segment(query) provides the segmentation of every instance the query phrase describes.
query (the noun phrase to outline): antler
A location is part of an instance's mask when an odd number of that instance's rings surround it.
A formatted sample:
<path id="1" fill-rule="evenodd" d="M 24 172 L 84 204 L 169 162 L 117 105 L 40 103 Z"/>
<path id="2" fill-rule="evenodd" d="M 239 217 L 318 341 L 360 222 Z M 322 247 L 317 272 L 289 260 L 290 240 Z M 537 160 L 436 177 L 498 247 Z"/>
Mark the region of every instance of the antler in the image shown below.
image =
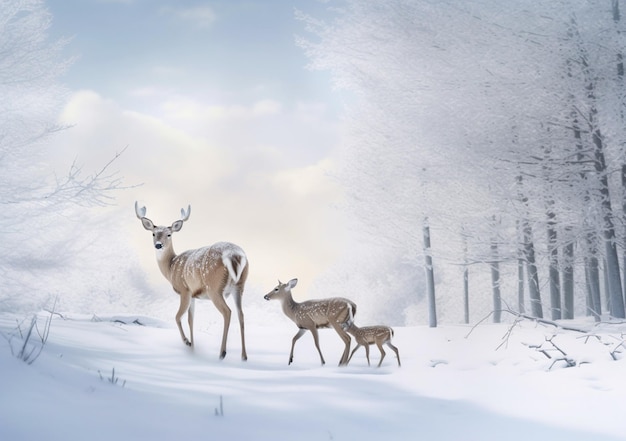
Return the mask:
<path id="1" fill-rule="evenodd" d="M 182 207 L 181 210 L 181 219 L 182 221 L 186 221 L 189 219 L 191 208 L 189 204 L 186 213 L 185 211 Z"/>
<path id="2" fill-rule="evenodd" d="M 143 207 L 139 208 L 138 203 L 139 202 L 135 201 L 135 208 L 136 216 L 140 219 L 144 218 L 146 214 L 146 207 Z"/>

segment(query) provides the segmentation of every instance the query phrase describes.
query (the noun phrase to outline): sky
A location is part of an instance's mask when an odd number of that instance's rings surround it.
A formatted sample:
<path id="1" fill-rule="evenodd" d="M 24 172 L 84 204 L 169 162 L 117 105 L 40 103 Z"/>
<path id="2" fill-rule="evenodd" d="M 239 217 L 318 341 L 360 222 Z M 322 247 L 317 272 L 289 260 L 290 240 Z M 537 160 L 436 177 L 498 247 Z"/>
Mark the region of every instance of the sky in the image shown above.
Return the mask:
<path id="1" fill-rule="evenodd" d="M 236 242 L 247 252 L 251 267 L 248 283 L 271 290 L 278 279 L 300 278 L 300 293 L 306 295 L 307 287 L 340 257 L 345 230 L 340 209 L 341 189 L 333 178 L 334 159 L 340 140 L 341 103 L 331 84 L 329 73 L 307 69 L 308 61 L 295 36 L 307 36 L 304 24 L 296 18 L 296 9 L 319 18 L 330 18 L 329 3 L 312 0 L 281 0 L 259 1 L 231 0 L 196 1 L 154 0 L 47 0 L 47 6 L 53 17 L 50 38 L 70 38 L 63 54 L 74 61 L 62 80 L 68 89 L 68 100 L 60 115 L 60 122 L 71 126 L 52 140 L 50 164 L 62 172 L 75 160 L 88 173 L 96 171 L 127 146 L 123 154 L 112 166 L 132 188 L 119 193 L 114 214 L 119 222 L 109 233 L 129 236 L 143 268 L 168 288 L 157 269 L 151 237 L 136 219 L 133 208 L 134 200 L 147 207 L 147 216 L 159 225 L 169 225 L 180 217 L 180 208 L 192 204 L 191 218 L 173 240 L 176 252 L 224 241 Z"/>

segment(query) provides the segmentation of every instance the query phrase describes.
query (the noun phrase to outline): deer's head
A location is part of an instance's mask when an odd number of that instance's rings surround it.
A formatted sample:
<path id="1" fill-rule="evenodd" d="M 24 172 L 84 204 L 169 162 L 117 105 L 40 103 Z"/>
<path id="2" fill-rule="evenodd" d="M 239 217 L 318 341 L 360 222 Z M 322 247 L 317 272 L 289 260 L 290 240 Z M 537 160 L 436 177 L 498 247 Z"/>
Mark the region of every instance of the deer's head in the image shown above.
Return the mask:
<path id="1" fill-rule="evenodd" d="M 139 208 L 138 203 L 135 201 L 135 208 L 136 214 L 145 229 L 152 232 L 153 236 L 153 243 L 156 250 L 167 249 L 171 247 L 172 241 L 171 237 L 173 233 L 181 230 L 184 222 L 189 219 L 190 213 L 190 204 L 187 210 L 181 209 L 181 219 L 176 221 L 170 226 L 157 226 L 149 219 L 145 216 L 146 212 L 146 208 L 144 207 Z"/>

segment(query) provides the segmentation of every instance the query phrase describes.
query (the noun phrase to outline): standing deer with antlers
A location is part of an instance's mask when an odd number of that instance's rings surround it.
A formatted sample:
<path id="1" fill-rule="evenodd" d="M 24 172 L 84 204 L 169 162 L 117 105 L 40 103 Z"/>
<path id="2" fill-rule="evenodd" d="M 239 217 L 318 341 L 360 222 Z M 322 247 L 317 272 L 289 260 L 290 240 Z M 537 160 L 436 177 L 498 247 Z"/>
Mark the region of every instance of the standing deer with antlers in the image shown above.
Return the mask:
<path id="1" fill-rule="evenodd" d="M 170 226 L 155 226 L 151 220 L 145 217 L 146 207 L 140 208 L 135 201 L 135 212 L 145 229 L 152 232 L 157 261 L 160 271 L 171 284 L 174 290 L 180 297 L 180 305 L 175 317 L 182 340 L 187 346 L 193 346 L 193 324 L 195 299 L 210 299 L 223 317 L 224 323 L 220 353 L 220 359 L 225 358 L 227 339 L 231 315 L 231 310 L 224 299 L 232 294 L 238 314 L 240 329 L 242 351 L 241 356 L 242 360 L 247 360 L 244 331 L 244 317 L 242 309 L 242 296 L 248 272 L 248 260 L 243 250 L 235 244 L 224 242 L 218 242 L 211 246 L 187 251 L 177 255 L 172 246 L 172 234 L 181 230 L 183 223 L 190 218 L 190 204 L 187 210 L 181 209 L 181 219 L 176 221 Z M 188 316 L 190 339 L 186 337 L 181 324 L 181 318 L 186 312 Z"/>
<path id="2" fill-rule="evenodd" d="M 318 328 L 333 328 L 344 342 L 345 348 L 338 366 L 347 365 L 351 338 L 343 328 L 356 313 L 356 304 L 348 299 L 337 297 L 318 300 L 311 300 L 299 303 L 294 300 L 290 290 L 295 287 L 298 280 L 293 279 L 284 284 L 280 282 L 271 292 L 263 297 L 267 300 L 277 299 L 281 301 L 283 311 L 297 326 L 299 330 L 293 338 L 288 364 L 292 364 L 295 342 L 308 330 L 312 333 L 315 345 L 319 354 L 323 366 L 325 361 L 319 346 Z"/>

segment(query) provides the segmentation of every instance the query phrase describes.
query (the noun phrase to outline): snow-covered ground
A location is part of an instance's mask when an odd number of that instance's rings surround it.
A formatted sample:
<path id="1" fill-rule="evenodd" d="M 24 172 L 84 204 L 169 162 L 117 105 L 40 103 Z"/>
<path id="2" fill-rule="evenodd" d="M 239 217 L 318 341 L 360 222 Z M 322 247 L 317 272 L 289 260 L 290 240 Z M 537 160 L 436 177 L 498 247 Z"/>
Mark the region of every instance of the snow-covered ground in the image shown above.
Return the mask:
<path id="1" fill-rule="evenodd" d="M 390 350 L 381 368 L 368 367 L 361 348 L 347 368 L 336 367 L 343 346 L 332 330 L 321 331 L 321 345 L 328 365 L 321 367 L 310 335 L 305 335 L 296 346 L 294 364 L 287 366 L 289 347 L 296 328 L 282 316 L 268 324 L 252 319 L 247 324 L 248 362 L 241 362 L 237 319 L 231 325 L 227 358 L 219 361 L 218 352 L 221 326 L 216 319 L 212 323 L 200 314 L 196 318 L 195 349 L 184 347 L 173 322 L 142 316 L 54 316 L 46 346 L 38 359 L 30 366 L 12 355 L 10 344 L 19 351 L 20 337 L 8 338 L 25 317 L 1 313 L 0 322 L 0 426 L 0 440 L 69 439 L 110 440 L 228 439 L 273 440 L 509 440 L 603 440 L 626 439 L 623 410 L 626 399 L 626 353 L 610 355 L 620 343 L 624 325 L 593 327 L 591 323 L 578 323 L 592 329 L 595 335 L 584 339 L 583 335 L 525 321 L 515 326 L 484 324 L 478 326 L 396 327 L 395 343 L 399 348 L 403 367 L 399 368 Z M 560 354 L 546 338 L 551 338 L 576 366 L 568 367 L 566 361 L 553 362 Z M 371 348 L 373 366 L 378 362 L 378 349 Z M 47 313 L 40 313 L 38 326 L 42 329 Z M 247 311 L 247 318 L 261 312 Z M 20 325 L 25 331 L 30 318 Z"/>

